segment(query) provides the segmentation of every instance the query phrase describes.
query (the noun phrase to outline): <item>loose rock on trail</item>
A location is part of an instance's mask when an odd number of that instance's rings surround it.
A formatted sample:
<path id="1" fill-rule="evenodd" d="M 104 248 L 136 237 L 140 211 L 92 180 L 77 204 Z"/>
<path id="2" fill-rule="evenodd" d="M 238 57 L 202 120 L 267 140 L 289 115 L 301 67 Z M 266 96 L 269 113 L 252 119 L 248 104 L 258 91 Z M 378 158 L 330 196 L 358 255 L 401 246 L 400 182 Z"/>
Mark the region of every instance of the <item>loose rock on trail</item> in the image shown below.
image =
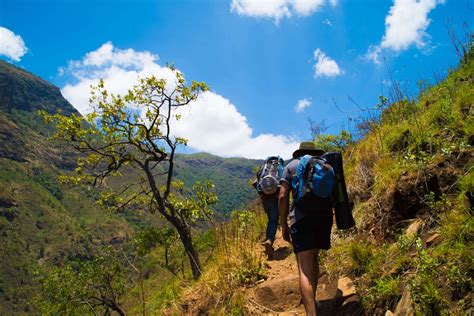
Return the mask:
<path id="1" fill-rule="evenodd" d="M 305 315 L 304 307 L 302 303 L 298 282 L 298 274 L 295 256 L 292 251 L 291 245 L 282 239 L 281 234 L 278 233 L 274 246 L 275 251 L 272 257 L 268 259 L 268 277 L 254 287 L 248 290 L 246 297 L 246 310 L 249 315 L 279 315 L 283 316 L 296 315 Z M 321 268 L 316 297 L 320 304 L 318 315 L 322 316 L 337 315 L 363 315 L 355 287 L 351 279 L 343 276 L 339 278 L 330 276 Z M 263 246 L 259 246 L 260 251 L 264 251 Z"/>

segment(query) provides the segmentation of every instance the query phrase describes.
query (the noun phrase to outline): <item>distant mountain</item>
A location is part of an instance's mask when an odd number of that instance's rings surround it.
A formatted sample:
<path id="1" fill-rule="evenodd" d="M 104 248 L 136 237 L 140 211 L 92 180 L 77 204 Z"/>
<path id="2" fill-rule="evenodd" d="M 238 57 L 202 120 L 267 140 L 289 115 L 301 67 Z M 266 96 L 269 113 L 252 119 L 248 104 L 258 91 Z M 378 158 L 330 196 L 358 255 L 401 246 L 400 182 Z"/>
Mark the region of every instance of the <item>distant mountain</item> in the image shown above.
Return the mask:
<path id="1" fill-rule="evenodd" d="M 202 181 L 206 179 L 212 181 L 215 185 L 215 190 L 219 197 L 219 201 L 214 208 L 221 213 L 228 214 L 235 209 L 243 207 L 248 201 L 256 197 L 255 190 L 247 182 L 254 177 L 253 168 L 261 163 L 261 161 L 241 158 L 224 158 L 204 153 L 188 155 L 178 155 L 176 160 L 175 169 L 175 177 L 185 182 L 186 187 L 191 187 L 195 181 Z"/>
<path id="2" fill-rule="evenodd" d="M 59 88 L 25 70 L 8 63 L 4 61 L 0 60 L 0 108 L 5 114 L 17 110 L 32 112 L 38 110 L 45 110 L 51 113 L 61 111 L 65 114 L 78 113 L 78 111 L 66 100 L 62 96 Z"/>
<path id="3" fill-rule="evenodd" d="M 51 130 L 37 115 L 36 111 L 41 109 L 51 113 L 59 111 L 65 114 L 78 113 L 72 105 L 63 98 L 58 88 L 44 80 L 4 61 L 0 61 L 0 264 L 0 315 L 11 314 L 36 313 L 32 301 L 38 285 L 34 277 L 34 271 L 76 260 L 88 260 L 99 245 L 128 243 L 137 229 L 159 221 L 158 217 L 144 213 L 139 215 L 135 213 L 117 214 L 105 213 L 99 210 L 93 202 L 97 192 L 86 188 L 71 188 L 57 181 L 58 175 L 75 167 L 77 154 L 66 147 L 59 148 L 48 140 Z M 210 179 L 215 183 L 220 202 L 215 206 L 216 211 L 224 215 L 242 206 L 256 196 L 247 182 L 252 176 L 252 169 L 259 161 L 236 158 L 227 159 L 207 154 L 177 155 L 175 174 L 176 178 L 182 179 L 189 188 L 197 180 Z"/>
<path id="4" fill-rule="evenodd" d="M 101 244 L 122 243 L 129 239 L 133 231 L 132 226 L 118 215 L 101 213 L 95 206 L 92 193 L 80 188 L 72 189 L 60 183 L 57 179 L 58 174 L 75 166 L 76 154 L 66 148 L 56 148 L 47 138 L 51 131 L 37 115 L 36 111 L 41 109 L 52 113 L 59 111 L 66 114 L 79 113 L 62 97 L 59 88 L 28 72 L 3 61 L 0 62 L 0 264 L 0 315 L 35 312 L 31 304 L 37 284 L 34 278 L 35 269 L 58 265 L 71 260 L 81 260 L 91 256 L 94 248 Z"/>
<path id="5" fill-rule="evenodd" d="M 45 158 L 49 163 L 53 162 L 71 168 L 73 162 L 67 159 L 74 154 L 69 152 L 58 153 L 56 149 L 52 148 L 45 137 L 50 133 L 49 129 L 35 113 L 39 110 L 44 110 L 51 113 L 61 112 L 65 114 L 79 114 L 77 110 L 66 100 L 61 95 L 59 88 L 44 80 L 20 68 L 0 60 L 0 139 L 2 143 L 0 150 L 0 157 L 8 158 L 17 161 L 25 161 Z"/>

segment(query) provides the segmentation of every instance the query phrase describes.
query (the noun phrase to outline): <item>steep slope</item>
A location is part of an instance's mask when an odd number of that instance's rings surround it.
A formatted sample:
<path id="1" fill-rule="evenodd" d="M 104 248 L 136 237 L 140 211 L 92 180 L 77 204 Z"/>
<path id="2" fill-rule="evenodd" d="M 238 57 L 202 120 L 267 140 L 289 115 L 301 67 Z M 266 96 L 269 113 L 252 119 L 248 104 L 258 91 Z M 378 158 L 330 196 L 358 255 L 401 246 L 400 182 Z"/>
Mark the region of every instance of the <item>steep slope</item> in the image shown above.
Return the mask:
<path id="1" fill-rule="evenodd" d="M 379 104 L 380 112 L 372 114 L 364 126 L 369 128 L 365 137 L 344 151 L 346 179 L 356 218 L 356 228 L 349 231 L 338 231 L 335 226 L 332 233 L 332 249 L 321 254 L 321 268 L 323 272 L 318 289 L 317 299 L 332 309 L 328 314 L 360 315 L 471 315 L 474 308 L 473 285 L 474 218 L 473 214 L 474 192 L 474 52 L 471 48 L 466 60 L 456 69 L 451 70 L 444 81 L 427 89 L 415 101 L 404 97 L 391 104 Z M 172 306 L 161 310 L 148 307 L 152 312 L 172 315 L 181 313 L 200 314 L 302 314 L 296 278 L 294 256 L 281 240 L 276 241 L 277 252 L 274 260 L 267 261 L 262 255 L 263 249 L 256 249 L 257 240 L 264 235 L 266 218 L 256 203 L 248 206 L 246 211 L 233 214 L 232 220 L 216 230 L 216 244 L 201 280 L 183 290 L 180 298 L 172 297 L 160 300 L 160 306 Z M 341 296 L 348 300 L 337 310 L 333 310 L 341 301 Z M 338 295 L 338 289 L 350 290 L 346 294 Z"/>
<path id="2" fill-rule="evenodd" d="M 113 214 L 101 211 L 94 203 L 97 192 L 84 187 L 72 188 L 59 182 L 57 178 L 59 174 L 73 170 L 76 165 L 77 154 L 65 146 L 59 146 L 49 141 L 50 129 L 35 113 L 40 109 L 52 113 L 59 111 L 68 114 L 78 112 L 62 97 L 58 88 L 26 71 L 0 60 L 0 245 L 0 314 L 12 314 L 36 312 L 33 301 L 38 286 L 35 276 L 36 270 L 65 264 L 69 262 L 89 260 L 100 246 L 113 244 L 118 246 L 128 243 L 136 230 L 146 226 L 155 225 L 160 221 L 157 216 L 129 212 L 122 214 Z M 257 161 L 242 159 L 226 159 L 205 154 L 179 155 L 176 164 L 176 177 L 182 179 L 189 187 L 197 180 L 210 179 L 215 182 L 220 201 L 215 208 L 218 212 L 227 213 L 253 197 L 253 192 L 246 183 Z M 125 183 L 127 179 L 118 179 Z"/>
<path id="3" fill-rule="evenodd" d="M 49 129 L 35 113 L 39 110 L 44 110 L 50 113 L 61 112 L 65 114 L 78 114 L 77 110 L 63 98 L 58 88 L 44 80 L 20 68 L 0 60 L 0 137 L 2 144 L 0 151 L 0 156 L 18 161 L 47 160 L 48 163 L 53 163 L 62 168 L 73 168 L 74 160 L 68 159 L 73 153 L 64 151 L 64 147 L 61 153 L 50 145 L 45 136 L 49 135 Z"/>
<path id="4" fill-rule="evenodd" d="M 18 111 L 33 112 L 37 110 L 44 110 L 50 113 L 54 113 L 59 110 L 66 114 L 78 113 L 74 107 L 62 97 L 59 89 L 50 83 L 22 69 L 8 63 L 4 61 L 0 60 L 0 109 L 5 113 L 11 113 L 13 111 Z"/>
<path id="5" fill-rule="evenodd" d="M 131 234 L 132 230 L 129 224 L 117 215 L 101 213 L 94 204 L 92 194 L 82 189 L 72 189 L 59 183 L 57 176 L 60 172 L 72 169 L 75 165 L 75 153 L 51 145 L 47 138 L 48 128 L 36 115 L 36 110 L 42 109 L 49 112 L 78 113 L 62 96 L 58 88 L 39 78 L 6 62 L 0 61 L 0 245 L 0 264 L 2 268 L 0 272 L 0 314 L 14 314 L 36 310 L 31 305 L 37 286 L 34 275 L 37 268 L 59 265 L 69 261 L 88 259 L 98 246 L 127 240 Z"/>
<path id="6" fill-rule="evenodd" d="M 355 203 L 355 214 L 358 230 L 346 238 L 341 238 L 332 251 L 328 252 L 326 263 L 332 273 L 352 275 L 355 279 L 366 311 L 370 314 L 383 314 L 388 310 L 406 308 L 421 314 L 463 314 L 472 309 L 472 255 L 474 235 L 473 203 L 474 185 L 473 171 L 474 119 L 474 60 L 472 49 L 467 61 L 451 72 L 445 81 L 426 90 L 414 101 L 403 98 L 384 109 L 378 122 L 372 126 L 367 136 L 347 152 L 347 171 L 348 188 Z"/>

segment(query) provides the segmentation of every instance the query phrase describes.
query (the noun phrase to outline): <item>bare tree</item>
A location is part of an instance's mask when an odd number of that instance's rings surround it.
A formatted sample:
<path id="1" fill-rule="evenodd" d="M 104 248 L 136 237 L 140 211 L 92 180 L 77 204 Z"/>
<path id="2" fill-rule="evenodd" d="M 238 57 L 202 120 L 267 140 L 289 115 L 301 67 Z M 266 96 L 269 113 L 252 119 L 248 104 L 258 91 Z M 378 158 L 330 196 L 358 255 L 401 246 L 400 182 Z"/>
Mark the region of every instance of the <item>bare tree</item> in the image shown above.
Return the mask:
<path id="1" fill-rule="evenodd" d="M 325 120 L 318 122 L 315 121 L 309 117 L 307 119 L 309 123 L 310 127 L 311 139 L 313 140 L 317 138 L 320 135 L 326 132 L 327 128 L 326 125 Z"/>

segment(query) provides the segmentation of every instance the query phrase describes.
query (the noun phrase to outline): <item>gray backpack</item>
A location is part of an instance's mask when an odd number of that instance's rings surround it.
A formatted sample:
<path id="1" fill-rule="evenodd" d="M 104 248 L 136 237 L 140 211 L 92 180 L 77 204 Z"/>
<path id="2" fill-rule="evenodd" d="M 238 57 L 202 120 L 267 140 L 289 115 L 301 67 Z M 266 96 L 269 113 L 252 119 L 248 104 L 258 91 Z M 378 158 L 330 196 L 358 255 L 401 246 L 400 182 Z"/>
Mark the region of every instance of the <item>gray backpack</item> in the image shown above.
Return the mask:
<path id="1" fill-rule="evenodd" d="M 265 161 L 261 169 L 258 174 L 258 180 L 256 188 L 258 192 L 267 195 L 271 195 L 275 194 L 278 190 L 279 182 L 282 175 L 283 167 L 284 162 L 282 158 L 278 156 L 269 156 Z"/>

